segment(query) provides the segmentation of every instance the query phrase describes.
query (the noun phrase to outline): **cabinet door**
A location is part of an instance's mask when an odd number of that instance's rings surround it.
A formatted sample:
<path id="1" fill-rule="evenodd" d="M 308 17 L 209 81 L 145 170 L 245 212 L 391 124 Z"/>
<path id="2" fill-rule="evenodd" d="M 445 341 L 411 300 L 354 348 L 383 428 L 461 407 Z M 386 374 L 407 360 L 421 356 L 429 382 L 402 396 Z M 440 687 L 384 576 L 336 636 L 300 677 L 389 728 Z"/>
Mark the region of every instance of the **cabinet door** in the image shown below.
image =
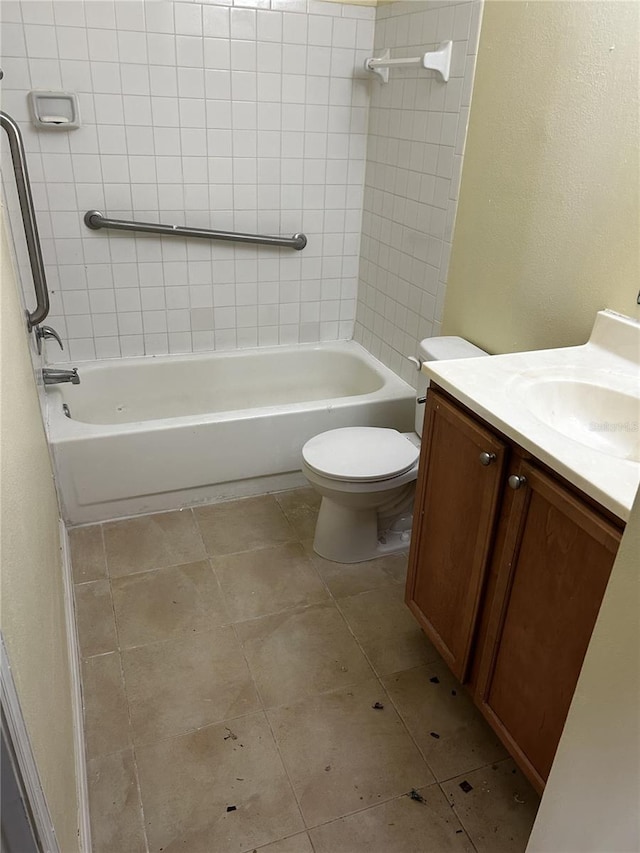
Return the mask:
<path id="1" fill-rule="evenodd" d="M 506 445 L 434 390 L 428 394 L 406 593 L 406 601 L 425 632 L 459 680 L 464 681 L 467 673 L 472 639 L 476 625 L 483 582 L 487 567 L 506 456 Z"/>
<path id="2" fill-rule="evenodd" d="M 496 556 L 498 563 L 497 581 L 479 673 L 477 703 L 538 790 L 542 790 L 549 773 L 619 543 L 621 533 L 602 516 L 559 483 L 524 461 L 513 474 L 525 480 L 509 480 L 509 486 L 517 488 L 508 521 L 502 554 Z"/>

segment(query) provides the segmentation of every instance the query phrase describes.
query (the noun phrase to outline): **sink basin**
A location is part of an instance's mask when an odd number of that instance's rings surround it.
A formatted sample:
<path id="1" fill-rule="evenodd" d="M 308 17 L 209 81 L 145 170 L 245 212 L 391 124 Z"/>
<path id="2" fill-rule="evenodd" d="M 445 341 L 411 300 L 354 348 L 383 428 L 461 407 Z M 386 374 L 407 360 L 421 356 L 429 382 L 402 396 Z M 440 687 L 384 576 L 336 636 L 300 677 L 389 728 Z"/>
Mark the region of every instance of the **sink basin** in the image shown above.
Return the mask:
<path id="1" fill-rule="evenodd" d="M 610 374 L 596 379 L 571 376 L 531 377 L 519 394 L 525 405 L 534 416 L 548 426 L 572 440 L 605 454 L 640 463 L 640 387 L 631 377 Z"/>
<path id="2" fill-rule="evenodd" d="M 635 319 L 608 310 L 598 311 L 588 342 L 578 346 L 500 354 L 490 357 L 425 363 L 422 369 L 435 383 L 497 430 L 623 521 L 627 520 L 640 483 L 640 315 Z"/>

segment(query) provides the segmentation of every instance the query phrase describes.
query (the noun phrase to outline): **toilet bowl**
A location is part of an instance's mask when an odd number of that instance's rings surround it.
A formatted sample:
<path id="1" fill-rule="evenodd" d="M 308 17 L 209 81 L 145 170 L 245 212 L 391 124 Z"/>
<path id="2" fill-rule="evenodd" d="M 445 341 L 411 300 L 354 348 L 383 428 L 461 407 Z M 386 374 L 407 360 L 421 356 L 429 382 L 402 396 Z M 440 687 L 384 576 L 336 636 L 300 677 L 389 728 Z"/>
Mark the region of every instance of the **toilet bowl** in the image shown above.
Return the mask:
<path id="1" fill-rule="evenodd" d="M 321 433 L 308 440 L 302 450 L 302 473 L 322 497 L 313 546 L 316 553 L 332 561 L 346 563 L 362 562 L 406 549 L 410 543 L 412 513 L 424 413 L 424 397 L 428 384 L 427 376 L 421 372 L 418 377 L 415 422 L 416 433 L 401 433 L 394 429 L 365 426 L 342 428 Z M 411 358 L 419 371 L 424 361 L 478 357 L 487 353 L 459 337 L 425 338 L 418 347 L 418 358 Z"/>
<path id="2" fill-rule="evenodd" d="M 303 448 L 302 472 L 323 498 L 315 530 L 314 550 L 327 559 L 339 562 L 358 562 L 408 547 L 410 535 L 410 522 L 403 527 L 398 521 L 402 518 L 410 519 L 413 502 L 414 486 L 417 476 L 419 452 L 418 442 L 392 429 L 369 427 L 355 427 L 334 430 L 320 434 L 309 440 Z"/>

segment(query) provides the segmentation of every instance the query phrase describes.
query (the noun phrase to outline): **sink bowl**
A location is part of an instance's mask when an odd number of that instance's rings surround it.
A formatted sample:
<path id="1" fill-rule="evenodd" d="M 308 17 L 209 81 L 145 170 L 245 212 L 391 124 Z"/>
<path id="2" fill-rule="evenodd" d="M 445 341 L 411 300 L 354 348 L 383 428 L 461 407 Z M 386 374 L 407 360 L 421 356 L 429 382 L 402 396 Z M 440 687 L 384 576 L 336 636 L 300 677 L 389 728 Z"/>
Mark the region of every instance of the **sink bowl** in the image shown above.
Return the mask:
<path id="1" fill-rule="evenodd" d="M 538 377 L 529 379 L 521 394 L 522 400 L 531 413 L 543 423 L 572 440 L 605 454 L 640 463 L 640 383 L 635 383 L 632 377 L 619 375 L 606 375 L 596 380 L 571 376 Z"/>

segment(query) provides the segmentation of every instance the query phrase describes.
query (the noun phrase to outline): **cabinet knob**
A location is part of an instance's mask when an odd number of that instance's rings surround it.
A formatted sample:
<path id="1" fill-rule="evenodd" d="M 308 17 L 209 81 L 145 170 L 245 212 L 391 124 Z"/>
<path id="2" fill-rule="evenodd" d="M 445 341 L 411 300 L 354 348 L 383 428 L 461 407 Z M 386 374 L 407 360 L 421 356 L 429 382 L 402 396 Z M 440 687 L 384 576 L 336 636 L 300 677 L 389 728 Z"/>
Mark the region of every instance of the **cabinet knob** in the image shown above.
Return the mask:
<path id="1" fill-rule="evenodd" d="M 517 490 L 526 485 L 527 481 L 525 477 L 521 475 L 514 474 L 508 477 L 508 484 L 511 489 Z"/>
<path id="2" fill-rule="evenodd" d="M 495 453 L 485 451 L 480 453 L 479 458 L 480 463 L 484 466 L 488 466 L 492 464 L 497 458 Z"/>

